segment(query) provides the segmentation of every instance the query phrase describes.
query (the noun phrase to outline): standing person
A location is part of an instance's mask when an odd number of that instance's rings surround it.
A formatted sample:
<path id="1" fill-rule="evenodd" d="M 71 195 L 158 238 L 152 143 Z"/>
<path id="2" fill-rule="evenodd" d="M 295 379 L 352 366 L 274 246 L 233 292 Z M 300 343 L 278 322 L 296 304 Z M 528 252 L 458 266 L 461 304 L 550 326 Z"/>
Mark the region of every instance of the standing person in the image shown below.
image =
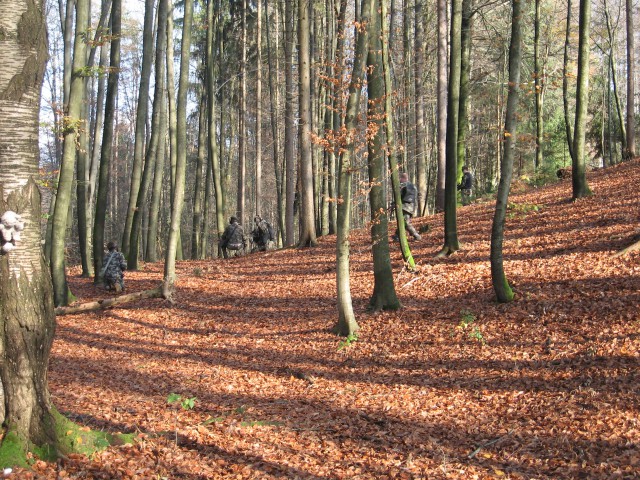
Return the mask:
<path id="1" fill-rule="evenodd" d="M 239 225 L 238 220 L 235 216 L 231 216 L 229 222 L 229 223 L 219 241 L 219 245 L 222 251 L 224 259 L 229 258 L 229 250 L 236 251 L 236 255 L 241 255 L 244 248 L 244 234 L 242 226 Z"/>
<path id="2" fill-rule="evenodd" d="M 471 200 L 473 181 L 473 177 L 469 170 L 468 166 L 464 165 L 462 169 L 463 173 L 461 182 L 458 186 L 458 188 L 461 192 L 461 197 L 462 205 L 465 206 L 470 204 Z"/>
<path id="3" fill-rule="evenodd" d="M 251 233 L 254 246 L 253 251 L 264 251 L 269 250 L 270 242 L 274 241 L 274 233 L 273 228 L 267 221 L 256 215 L 254 219 L 255 226 Z"/>
<path id="4" fill-rule="evenodd" d="M 400 173 L 401 198 L 404 222 L 405 222 L 405 228 L 415 239 L 420 241 L 421 237 L 412 224 L 411 219 L 415 213 L 416 205 L 417 190 L 414 184 L 409 181 L 409 177 L 407 173 Z M 398 238 L 398 229 L 393 237 L 396 241 Z"/>
<path id="5" fill-rule="evenodd" d="M 107 252 L 104 257 L 103 262 L 103 266 L 100 274 L 103 278 L 107 290 L 115 290 L 118 294 L 124 290 L 124 272 L 127 268 L 127 264 L 123 254 L 118 249 L 118 245 L 114 242 L 109 242 L 107 245 Z"/>

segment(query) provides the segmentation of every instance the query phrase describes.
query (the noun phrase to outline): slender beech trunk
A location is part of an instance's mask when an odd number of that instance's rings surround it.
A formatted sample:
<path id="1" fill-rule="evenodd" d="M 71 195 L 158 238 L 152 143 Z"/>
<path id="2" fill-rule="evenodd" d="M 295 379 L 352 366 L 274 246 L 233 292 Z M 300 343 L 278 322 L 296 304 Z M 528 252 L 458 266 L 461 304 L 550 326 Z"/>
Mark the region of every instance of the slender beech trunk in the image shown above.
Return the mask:
<path id="1" fill-rule="evenodd" d="M 544 86 L 544 76 L 541 71 L 540 62 L 540 20 L 541 0 L 535 0 L 534 35 L 534 70 L 533 74 L 534 78 L 535 105 L 536 123 L 536 150 L 534 164 L 535 171 L 542 165 L 543 157 L 542 144 L 544 140 L 543 133 L 544 131 L 542 105 Z"/>
<path id="2" fill-rule="evenodd" d="M 352 193 L 353 161 L 358 114 L 360 109 L 360 97 L 365 76 L 366 60 L 368 50 L 369 24 L 375 2 L 374 0 L 363 0 L 363 11 L 361 17 L 362 28 L 357 30 L 356 49 L 344 122 L 344 132 L 345 136 L 339 162 L 338 185 L 339 183 L 337 214 L 336 265 L 336 277 L 338 312 L 338 321 L 334 329 L 339 335 L 346 336 L 355 334 L 359 329 L 353 309 L 350 288 L 350 270 L 349 266 L 350 244 L 349 240 L 352 199 Z"/>
<path id="3" fill-rule="evenodd" d="M 166 35 L 168 0 L 159 0 L 158 9 L 158 24 L 155 55 L 155 89 L 154 94 L 150 144 L 146 154 L 140 187 L 138 194 L 131 226 L 131 239 L 128 260 L 128 268 L 135 271 L 138 267 L 139 247 L 142 220 L 147 202 L 148 191 L 151 184 L 159 154 L 166 140 L 161 136 L 162 130 L 161 123 L 164 119 L 162 113 L 163 105 L 166 101 L 166 94 L 165 83 Z"/>
<path id="4" fill-rule="evenodd" d="M 184 200 L 187 156 L 186 135 L 187 124 L 186 119 L 186 110 L 189 75 L 189 68 L 193 11 L 193 0 L 185 0 L 184 7 L 184 18 L 181 47 L 180 70 L 176 113 L 177 119 L 176 127 L 177 147 L 177 159 L 176 163 L 174 193 L 171 212 L 170 230 L 165 259 L 163 294 L 165 298 L 171 299 L 173 292 L 176 277 L 175 270 L 175 265 L 178 248 L 182 211 Z"/>
<path id="5" fill-rule="evenodd" d="M 580 0 L 579 39 L 577 86 L 576 95 L 576 110 L 574 132 L 574 156 L 572 164 L 572 177 L 573 199 L 589 196 L 591 192 L 587 183 L 586 174 L 585 148 L 586 126 L 588 112 L 589 88 L 589 61 L 590 49 L 589 44 L 591 9 L 591 0 Z"/>
<path id="6" fill-rule="evenodd" d="M 459 105 L 461 60 L 461 33 L 462 11 L 462 0 L 452 0 L 450 53 L 447 114 L 446 159 L 446 176 L 445 183 L 444 246 L 437 256 L 446 256 L 458 250 L 459 246 L 457 232 L 457 162 Z"/>
<path id="7" fill-rule="evenodd" d="M 294 140 L 297 128 L 294 116 L 294 101 L 295 97 L 293 77 L 293 72 L 294 12 L 293 5 L 295 0 L 286 0 L 284 21 L 285 27 L 285 42 L 284 46 L 285 60 L 285 117 L 284 140 L 286 200 L 285 227 L 285 245 L 290 246 L 295 243 L 294 234 L 294 226 L 295 182 L 295 166 L 296 162 L 294 144 Z"/>
<path id="8" fill-rule="evenodd" d="M 567 145 L 572 162 L 575 157 L 574 148 L 574 140 L 572 128 L 572 123 L 570 118 L 569 105 L 569 65 L 570 61 L 569 57 L 572 10 L 572 0 L 567 0 L 567 13 L 565 33 L 563 64 L 563 105 Z"/>
<path id="9" fill-rule="evenodd" d="M 615 35 L 612 28 L 611 21 L 608 11 L 607 1 L 604 0 L 603 4 L 607 29 L 609 44 L 609 62 L 611 86 L 613 91 L 616 107 L 617 118 L 621 136 L 621 151 L 625 154 L 627 146 L 627 135 L 623 110 L 622 105 L 618 91 L 618 85 L 615 64 Z"/>
<path id="10" fill-rule="evenodd" d="M 153 56 L 153 40 L 154 8 L 155 0 L 145 0 L 145 8 L 143 32 L 142 59 L 135 128 L 134 154 L 127 211 L 122 241 L 122 251 L 125 257 L 129 257 L 129 246 L 133 241 L 131 234 L 133 219 L 138 201 L 138 195 L 140 187 L 143 167 L 144 153 L 146 142 L 146 128 L 148 113 L 150 79 Z"/>
<path id="11" fill-rule="evenodd" d="M 242 4 L 241 19 L 241 52 L 240 75 L 240 84 L 238 112 L 239 118 L 238 155 L 238 165 L 237 182 L 236 213 L 240 226 L 245 220 L 245 211 L 246 163 L 247 135 L 247 129 L 246 120 L 247 114 L 246 110 L 247 80 L 247 70 L 246 66 L 247 60 L 247 0 L 243 0 Z"/>
<path id="12" fill-rule="evenodd" d="M 262 127 L 262 33 L 262 0 L 256 0 L 257 9 L 256 14 L 256 59 L 257 63 L 256 70 L 256 133 L 256 156 L 255 201 L 255 215 L 262 215 Z"/>
<path id="13" fill-rule="evenodd" d="M 462 168 L 466 164 L 467 142 L 467 137 L 469 129 L 470 80 L 471 66 L 472 31 L 473 23 L 473 0 L 462 0 L 461 40 L 460 92 L 458 126 L 457 151 L 457 173 L 456 182 L 459 183 L 462 178 Z"/>
<path id="14" fill-rule="evenodd" d="M 217 9 L 214 8 L 214 0 L 208 0 L 207 7 L 207 22 L 210 27 L 207 31 L 207 64 L 207 80 L 206 84 L 208 91 L 208 101 L 207 105 L 208 109 L 208 148 L 209 159 L 213 176 L 213 180 L 215 201 L 216 223 L 218 239 L 222 235 L 226 224 L 224 220 L 224 200 L 222 184 L 222 176 L 219 153 L 219 147 L 217 141 L 217 124 L 215 96 L 215 67 L 216 63 L 214 41 L 216 37 L 217 25 Z"/>
<path id="15" fill-rule="evenodd" d="M 414 48 L 415 56 L 414 67 L 415 75 L 414 80 L 415 102 L 415 145 L 416 169 L 417 207 L 418 215 L 422 215 L 426 204 L 426 172 L 425 153 L 426 141 L 424 115 L 424 97 L 423 93 L 424 71 L 425 56 L 424 55 L 424 17 L 422 9 L 422 0 L 415 0 L 415 13 Z"/>
<path id="16" fill-rule="evenodd" d="M 275 21 L 273 23 L 276 29 L 273 36 L 276 42 L 272 46 L 271 39 L 270 26 L 272 22 L 268 20 L 266 24 L 267 53 L 268 57 L 269 77 L 270 105 L 270 113 L 274 166 L 276 184 L 277 206 L 277 218 L 281 240 L 281 245 L 285 245 L 285 210 L 283 190 L 283 167 L 280 158 L 280 141 L 281 137 L 278 118 L 279 107 L 280 103 L 279 89 L 276 83 L 280 75 L 279 62 L 279 31 L 278 8 L 274 8 Z M 268 16 L 269 6 L 268 0 L 265 0 L 265 9 Z M 275 49 L 275 55 L 272 53 Z"/>
<path id="17" fill-rule="evenodd" d="M 160 126 L 158 152 L 155 163 L 155 171 L 149 210 L 148 231 L 148 235 L 145 258 L 146 262 L 158 262 L 158 254 L 157 241 L 159 226 L 159 219 L 164 169 L 168 152 L 167 149 L 167 132 L 168 128 L 167 101 L 166 88 L 160 103 L 160 118 L 159 120 Z M 168 2 L 168 0 L 160 0 L 160 5 L 164 2 Z"/>
<path id="18" fill-rule="evenodd" d="M 300 237 L 298 243 L 300 247 L 317 245 L 316 233 L 314 199 L 312 154 L 311 135 L 311 94 L 310 39 L 310 0 L 298 0 L 298 41 L 299 93 L 299 130 L 300 168 L 300 176 L 302 191 L 300 214 Z"/>
<path id="19" fill-rule="evenodd" d="M 438 50 L 437 59 L 437 69 L 438 73 L 437 78 L 437 164 L 438 168 L 436 192 L 436 211 L 444 211 L 445 199 L 446 159 L 446 140 L 447 116 L 447 30 L 446 0 L 437 0 L 438 35 L 437 46 Z"/>
<path id="20" fill-rule="evenodd" d="M 633 0 L 626 0 L 626 30 L 627 46 L 626 50 L 627 58 L 627 94 L 626 117 L 626 132 L 627 130 L 626 155 L 629 159 L 636 156 L 635 137 L 635 51 L 634 45 L 635 43 L 634 36 L 634 4 Z"/>
<path id="21" fill-rule="evenodd" d="M 511 41 L 509 51 L 509 90 L 507 101 L 504 136 L 504 152 L 501 163 L 501 171 L 491 235 L 491 243 L 490 258 L 493 287 L 498 301 L 504 303 L 511 301 L 513 297 L 513 293 L 505 275 L 503 261 L 503 251 L 504 229 L 509 192 L 513 173 L 513 165 L 517 136 L 517 120 L 518 100 L 520 88 L 520 74 L 522 53 L 522 37 L 521 32 L 525 7 L 524 0 L 513 0 Z"/>
<path id="22" fill-rule="evenodd" d="M 387 14 L 386 9 L 386 0 L 380 0 L 379 3 L 381 12 L 382 28 L 382 65 L 384 72 L 384 85 L 385 89 L 384 96 L 384 115 L 385 121 L 384 125 L 386 134 L 388 155 L 391 178 L 394 205 L 397 222 L 398 234 L 403 258 L 408 269 L 412 271 L 415 269 L 415 264 L 406 235 L 406 231 L 404 221 L 400 221 L 403 217 L 402 206 L 400 180 L 399 182 L 399 168 L 397 158 L 398 152 L 396 144 L 393 122 L 392 89 L 391 72 L 389 57 L 390 29 L 386 23 Z"/>
<path id="23" fill-rule="evenodd" d="M 201 108 L 199 112 L 199 122 L 197 159 L 195 173 L 192 224 L 191 249 L 191 259 L 196 260 L 200 258 L 202 242 L 202 233 L 201 228 L 203 204 L 203 171 L 206 163 L 207 153 L 208 117 L 206 108 Z M 205 84 L 200 90 L 200 105 L 205 105 L 208 101 Z"/>
<path id="24" fill-rule="evenodd" d="M 386 310 L 398 310 L 401 306 L 395 290 L 392 267 L 389 252 L 388 219 L 384 185 L 383 181 L 386 161 L 386 149 L 383 143 L 384 136 L 385 84 L 382 54 L 382 26 L 381 15 L 378 1 L 371 11 L 368 40 L 369 45 L 367 63 L 367 85 L 368 99 L 367 120 L 369 192 L 371 223 L 371 233 L 374 274 L 374 288 L 369 303 L 371 309 L 375 311 Z"/>
<path id="25" fill-rule="evenodd" d="M 105 227 L 108 198 L 111 160 L 113 151 L 114 125 L 116 110 L 116 102 L 120 65 L 121 10 L 121 0 L 112 0 L 111 27 L 110 69 L 107 84 L 103 139 L 101 150 L 98 184 L 96 199 L 96 211 L 94 219 L 93 239 L 94 272 L 101 271 L 105 241 Z M 96 274 L 95 282 L 101 281 Z"/>

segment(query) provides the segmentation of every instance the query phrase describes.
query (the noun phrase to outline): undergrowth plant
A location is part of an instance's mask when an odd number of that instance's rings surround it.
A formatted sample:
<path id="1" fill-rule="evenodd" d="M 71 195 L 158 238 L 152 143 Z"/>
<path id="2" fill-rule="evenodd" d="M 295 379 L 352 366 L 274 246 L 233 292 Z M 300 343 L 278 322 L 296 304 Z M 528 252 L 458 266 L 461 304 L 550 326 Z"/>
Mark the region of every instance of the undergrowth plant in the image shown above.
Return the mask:
<path id="1" fill-rule="evenodd" d="M 468 310 L 461 310 L 461 319 L 459 323 L 456 328 L 459 331 L 466 333 L 468 338 L 477 341 L 483 345 L 487 344 L 479 327 L 475 324 L 476 318 L 475 314 Z"/>
<path id="2" fill-rule="evenodd" d="M 351 333 L 353 334 L 350 334 L 345 338 L 339 342 L 337 351 L 340 351 L 345 349 L 349 347 L 355 342 L 359 339 L 356 333 Z"/>
<path id="3" fill-rule="evenodd" d="M 195 406 L 197 398 L 195 397 L 182 396 L 182 395 L 174 393 L 170 393 L 167 398 L 167 403 L 170 405 L 176 404 L 180 406 L 183 410 L 192 410 Z M 175 444 L 177 447 L 178 441 L 178 414 L 179 410 L 176 408 L 175 415 Z"/>

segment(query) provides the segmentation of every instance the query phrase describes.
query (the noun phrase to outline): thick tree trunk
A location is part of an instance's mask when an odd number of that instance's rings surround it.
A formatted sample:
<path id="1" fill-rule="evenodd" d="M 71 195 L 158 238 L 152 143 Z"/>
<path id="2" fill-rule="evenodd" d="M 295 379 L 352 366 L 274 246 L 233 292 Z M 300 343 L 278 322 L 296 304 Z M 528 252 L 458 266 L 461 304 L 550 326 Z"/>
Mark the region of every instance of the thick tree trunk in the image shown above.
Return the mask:
<path id="1" fill-rule="evenodd" d="M 513 172 L 513 165 L 517 135 L 517 119 L 518 101 L 520 86 L 520 76 L 522 53 L 522 17 L 525 10 L 524 0 L 513 0 L 512 21 L 512 29 L 509 53 L 509 90 L 507 101 L 504 136 L 504 152 L 501 163 L 501 175 L 497 194 L 496 207 L 492 224 L 490 257 L 493 287 L 499 302 L 505 303 L 513 300 L 513 294 L 506 277 L 504 270 L 502 249 L 504 236 L 504 227 L 509 193 Z"/>
<path id="2" fill-rule="evenodd" d="M 47 385 L 47 371 L 49 356 L 55 330 L 55 321 L 51 278 L 42 253 L 40 221 L 40 195 L 37 185 L 39 162 L 38 142 L 40 94 L 47 57 L 46 30 L 42 3 L 27 0 L 8 0 L 0 3 L 0 32 L 4 33 L 0 50 L 0 161 L 0 216 L 9 210 L 19 214 L 25 226 L 20 239 L 15 239 L 13 251 L 0 253 L 0 377 L 0 423 L 6 428 L 0 448 L 0 467 L 19 465 L 26 466 L 26 450 L 32 445 L 52 445 L 55 452 L 58 444 L 55 429 L 56 420 Z"/>
<path id="3" fill-rule="evenodd" d="M 367 120 L 369 191 L 371 218 L 371 233 L 374 273 L 374 289 L 369 302 L 370 306 L 374 311 L 399 309 L 401 305 L 396 293 L 394 283 L 389 252 L 388 219 L 384 183 L 386 149 L 383 144 L 384 134 L 385 89 L 384 70 L 382 60 L 382 37 L 381 14 L 378 7 L 378 2 L 373 2 L 377 4 L 372 10 L 368 39 L 369 47 L 367 63 L 367 81 L 368 101 Z"/>
<path id="4" fill-rule="evenodd" d="M 256 69 L 256 109 L 255 113 L 256 121 L 255 133 L 256 137 L 256 155 L 255 160 L 256 164 L 255 191 L 255 202 L 254 207 L 255 211 L 255 215 L 262 215 L 262 121 L 262 0 L 256 0 L 257 7 L 256 16 L 256 60 L 257 64 Z"/>
<path id="5" fill-rule="evenodd" d="M 588 111 L 589 89 L 589 59 L 590 51 L 589 44 L 591 9 L 591 0 L 580 0 L 579 39 L 578 68 L 576 98 L 576 109 L 574 133 L 574 156 L 572 164 L 572 176 L 573 200 L 591 195 L 591 191 L 587 183 L 586 174 L 585 148 L 586 138 L 586 126 Z"/>

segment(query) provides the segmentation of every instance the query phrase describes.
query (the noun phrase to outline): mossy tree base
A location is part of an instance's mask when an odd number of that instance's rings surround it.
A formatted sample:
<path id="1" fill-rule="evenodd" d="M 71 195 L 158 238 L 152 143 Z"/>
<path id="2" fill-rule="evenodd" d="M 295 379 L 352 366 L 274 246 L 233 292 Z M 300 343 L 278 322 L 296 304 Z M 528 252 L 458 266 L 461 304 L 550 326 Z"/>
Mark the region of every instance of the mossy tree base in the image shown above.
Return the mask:
<path id="1" fill-rule="evenodd" d="M 135 438 L 130 434 L 123 434 L 115 435 L 102 431 L 95 431 L 72 422 L 57 411 L 53 409 L 46 424 L 53 437 L 50 443 L 39 445 L 35 444 L 12 428 L 6 431 L 0 445 L 0 468 L 15 467 L 29 468 L 35 459 L 47 461 L 54 461 L 63 456 L 73 453 L 77 453 L 89 456 L 112 445 L 120 445 L 133 442 Z"/>

